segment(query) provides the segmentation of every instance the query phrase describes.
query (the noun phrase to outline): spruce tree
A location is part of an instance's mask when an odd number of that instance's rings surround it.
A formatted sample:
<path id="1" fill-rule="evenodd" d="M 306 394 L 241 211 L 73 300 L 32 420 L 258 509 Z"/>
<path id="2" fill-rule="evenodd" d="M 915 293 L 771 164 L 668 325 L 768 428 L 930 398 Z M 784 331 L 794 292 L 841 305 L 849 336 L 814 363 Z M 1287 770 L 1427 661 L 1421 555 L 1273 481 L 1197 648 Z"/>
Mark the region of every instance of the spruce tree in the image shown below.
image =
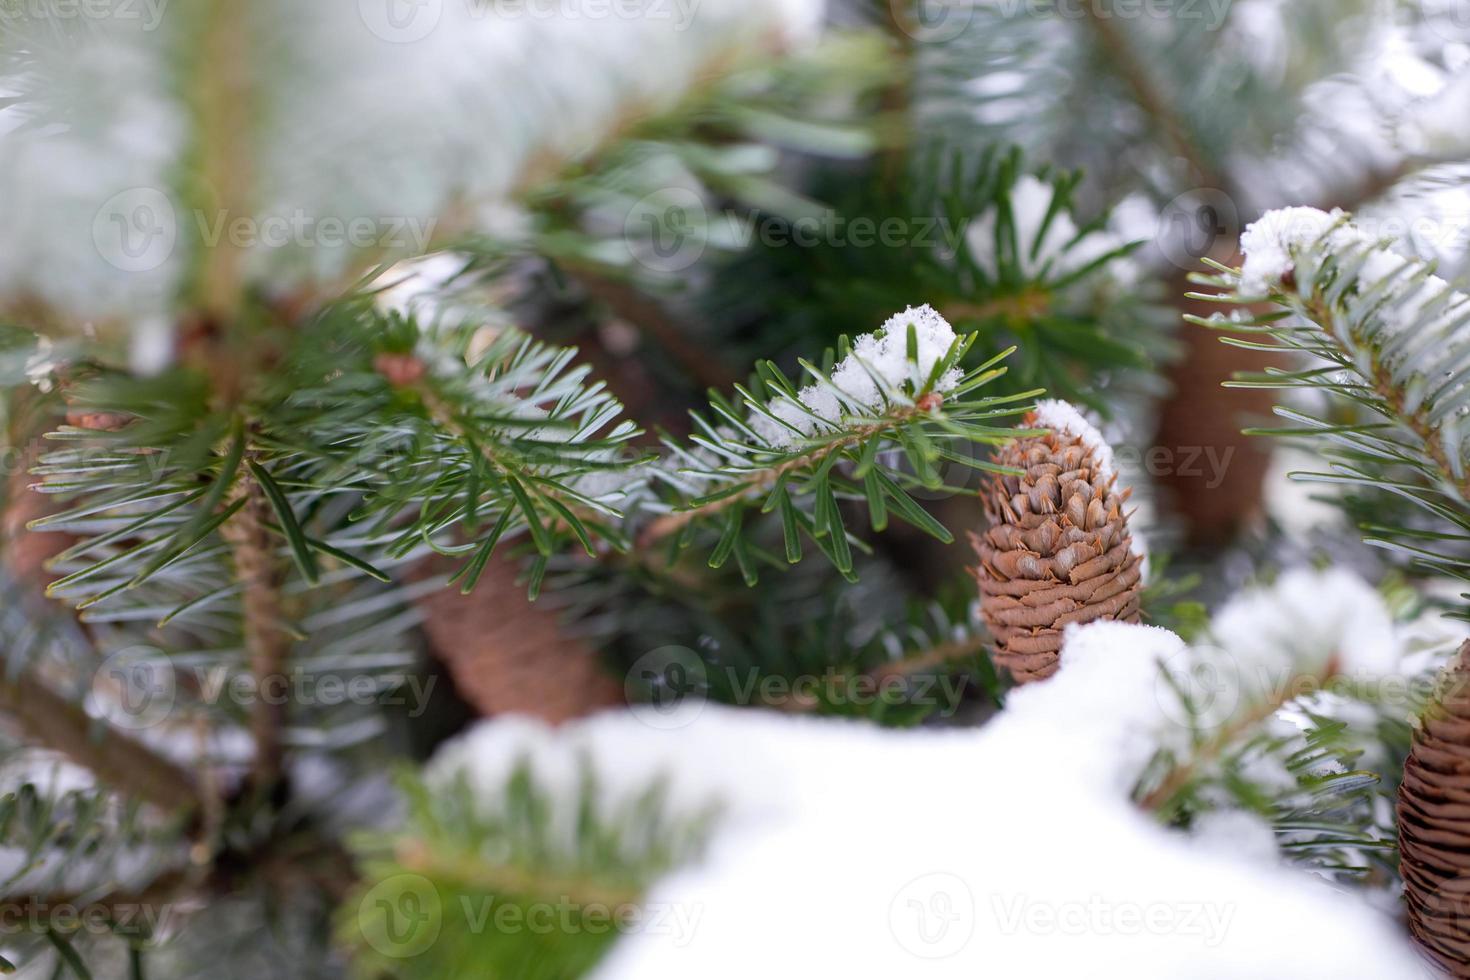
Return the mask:
<path id="1" fill-rule="evenodd" d="M 0 946 L 0 965 L 25 977 L 633 978 L 780 975 L 1219 976 L 1470 975 L 1459 760 L 1470 748 L 1453 711 L 1470 590 L 1470 250 L 1466 250 L 1470 28 L 1455 4 L 1326 0 L 886 0 L 385 0 L 294 5 L 213 0 L 0 0 Z"/>

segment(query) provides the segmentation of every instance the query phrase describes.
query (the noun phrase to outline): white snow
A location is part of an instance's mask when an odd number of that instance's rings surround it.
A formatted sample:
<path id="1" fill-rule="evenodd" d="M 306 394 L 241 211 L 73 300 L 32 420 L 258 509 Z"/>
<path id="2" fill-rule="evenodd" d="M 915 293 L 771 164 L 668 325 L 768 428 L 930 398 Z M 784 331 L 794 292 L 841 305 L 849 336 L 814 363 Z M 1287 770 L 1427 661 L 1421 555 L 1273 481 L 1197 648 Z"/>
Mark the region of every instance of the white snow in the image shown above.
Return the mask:
<path id="1" fill-rule="evenodd" d="M 1037 403 L 1034 413 L 1036 426 L 1056 431 L 1081 441 L 1091 452 L 1098 465 L 1098 471 L 1104 480 L 1112 479 L 1117 472 L 1112 448 L 1095 425 L 1088 420 L 1077 407 L 1063 400 L 1049 399 Z"/>
<path id="2" fill-rule="evenodd" d="M 1245 257 L 1242 273 L 1241 291 L 1252 295 L 1265 293 L 1278 283 L 1295 262 L 1291 251 L 1320 242 L 1335 247 L 1362 239 L 1351 225 L 1347 224 L 1345 213 L 1338 208 L 1328 212 L 1309 207 L 1289 207 L 1269 211 L 1246 227 L 1241 236 L 1241 247 Z"/>
<path id="3" fill-rule="evenodd" d="M 483 3 L 473 0 L 292 4 L 263 0 L 250 6 L 251 112 L 251 214 L 188 211 L 179 183 L 180 163 L 192 140 L 184 94 L 193 82 L 175 77 L 185 18 L 87 17 L 84 29 L 59 31 L 53 18 L 5 17 L 6 45 L 0 54 L 0 165 L 7 189 L 5 220 L 0 226 L 0 294 L 35 296 L 71 317 L 146 315 L 171 310 L 193 238 L 226 236 L 243 251 L 249 278 L 277 290 L 340 278 L 390 257 L 413 255 L 443 237 L 505 230 L 507 201 L 566 162 L 583 158 L 634 120 L 667 111 L 715 76 L 799 47 L 821 31 L 824 0 L 620 0 L 610 3 Z"/>
<path id="4" fill-rule="evenodd" d="M 1060 277 L 1129 242 L 1114 226 L 1092 230 L 1078 240 L 1078 226 L 1065 208 L 1054 213 L 1043 234 L 1042 227 L 1052 203 L 1054 190 L 1051 184 L 1028 173 L 1018 178 L 1011 189 L 1009 197 L 1017 254 L 1015 258 L 1022 274 L 1029 278 L 1039 276 L 1050 262 L 1049 277 Z M 972 258 L 992 277 L 998 276 L 996 245 L 997 209 L 991 208 L 971 220 L 964 234 Z M 1130 277 L 1137 269 L 1122 269 L 1124 280 Z"/>
<path id="5" fill-rule="evenodd" d="M 1259 833 L 1225 817 L 1200 840 L 1168 830 L 1129 802 L 1130 787 L 1157 743 L 1184 735 L 1161 683 L 1158 663 L 1183 656 L 1183 642 L 1163 629 L 1104 622 L 1069 631 L 1062 669 L 1052 680 L 1014 692 L 1004 712 L 984 729 L 881 730 L 861 723 L 710 706 L 689 714 L 683 728 L 651 727 L 632 712 L 608 714 L 553 730 L 517 719 L 492 720 L 444 750 L 432 766 L 437 780 L 462 771 L 490 794 L 523 754 L 556 785 L 570 788 L 579 754 L 592 760 L 608 798 L 630 798 L 662 773 L 670 778 L 678 810 L 692 813 L 719 799 L 725 807 L 706 857 L 658 882 L 647 897 L 651 906 L 674 911 L 687 929 L 650 929 L 622 938 L 593 974 L 596 980 L 674 980 L 770 975 L 862 978 L 1087 977 L 1111 978 L 1370 977 L 1428 977 L 1397 926 L 1358 897 L 1336 892 L 1306 873 L 1272 865 L 1255 845 L 1244 855 L 1221 850 L 1220 839 L 1259 839 Z"/>
<path id="6" fill-rule="evenodd" d="M 1264 690 L 1281 680 L 1280 668 L 1319 673 L 1332 661 L 1340 674 L 1370 678 L 1395 674 L 1399 670 L 1400 646 L 1391 616 L 1378 592 L 1358 577 L 1342 569 L 1316 570 L 1300 569 L 1283 573 L 1271 587 L 1246 590 L 1232 599 L 1212 618 L 1210 630 L 1217 642 L 1232 655 L 1242 677 L 1255 690 Z"/>
<path id="7" fill-rule="evenodd" d="M 915 396 L 957 339 L 953 328 L 944 317 L 927 304 L 909 308 L 889 318 L 879 330 L 857 337 L 849 354 L 833 366 L 830 385 L 815 383 L 803 387 L 794 399 L 783 394 L 769 401 L 768 410 L 786 426 L 755 412 L 750 419 L 751 427 L 773 448 L 786 449 L 796 445 L 801 438 L 840 428 L 844 415 L 870 416 L 885 413 L 893 396 Z M 941 394 L 955 389 L 964 374 L 959 368 L 951 368 L 938 379 L 933 389 Z M 917 359 L 908 359 L 908 328 L 912 323 L 915 333 Z"/>
<path id="8" fill-rule="evenodd" d="M 1195 818 L 1190 830 L 1191 837 L 1197 846 L 1210 849 L 1225 858 L 1271 864 L 1278 864 L 1280 853 L 1276 843 L 1275 832 L 1269 822 L 1257 814 L 1239 810 L 1216 810 L 1201 814 Z"/>

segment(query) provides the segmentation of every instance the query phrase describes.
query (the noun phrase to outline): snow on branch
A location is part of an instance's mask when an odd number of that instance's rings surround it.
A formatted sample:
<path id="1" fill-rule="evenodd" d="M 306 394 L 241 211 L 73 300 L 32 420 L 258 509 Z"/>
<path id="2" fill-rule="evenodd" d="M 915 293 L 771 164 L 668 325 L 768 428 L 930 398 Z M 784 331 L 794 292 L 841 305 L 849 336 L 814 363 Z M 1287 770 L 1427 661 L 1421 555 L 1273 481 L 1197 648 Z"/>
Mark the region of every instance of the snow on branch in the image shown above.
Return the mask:
<path id="1" fill-rule="evenodd" d="M 1233 306 L 1266 298 L 1278 310 L 1254 316 L 1242 310 L 1191 321 L 1248 337 L 1226 341 L 1250 349 L 1293 352 L 1307 361 L 1290 370 L 1275 368 L 1237 380 L 1239 386 L 1326 391 L 1338 396 L 1341 410 L 1361 405 L 1361 414 L 1351 420 L 1320 418 L 1299 409 L 1276 409 L 1292 426 L 1262 431 L 1268 434 L 1316 437 L 1333 467 L 1330 473 L 1301 474 L 1300 478 L 1380 490 L 1387 484 L 1402 490 L 1404 497 L 1450 525 L 1447 541 L 1467 541 L 1466 505 L 1470 491 L 1470 297 L 1436 274 L 1433 265 L 1401 254 L 1338 211 L 1292 208 L 1267 213 L 1241 236 L 1246 259 L 1238 271 L 1217 265 L 1218 275 L 1195 278 L 1221 292 L 1192 296 Z M 1442 567 L 1458 567 L 1463 561 L 1418 533 L 1390 528 L 1369 541 Z M 1413 483 L 1405 483 L 1402 466 L 1416 473 Z"/>
<path id="2" fill-rule="evenodd" d="M 87 19 L 88 30 L 57 32 L 52 17 L 7 17 L 7 50 L 0 53 L 0 157 L 11 204 L 0 237 L 9 260 L 0 267 L 0 299 L 35 295 L 63 314 L 128 318 L 168 312 L 194 254 L 202 249 L 246 252 L 244 276 L 269 280 L 275 291 L 301 283 L 336 282 L 386 257 L 420 254 L 442 238 L 503 227 L 508 200 L 621 135 L 635 121 L 673 110 L 720 76 L 811 41 L 821 27 L 823 0 L 706 0 L 692 5 L 643 0 L 605 5 L 603 15 L 548 18 L 535 4 L 449 0 L 408 6 L 398 17 L 392 4 L 254 4 L 229 37 L 232 78 L 217 58 L 180 59 L 199 40 L 197 19 L 164 4 L 142 16 Z M 231 161 L 242 181 L 235 201 L 203 194 L 180 176 L 186 154 L 218 136 L 243 141 L 253 159 Z M 229 92 L 228 108 L 250 122 L 247 133 L 219 118 L 190 118 L 192 95 L 222 87 Z"/>
<path id="3" fill-rule="evenodd" d="M 789 449 L 805 439 L 849 428 L 852 419 L 880 419 L 895 401 L 906 401 L 922 394 L 944 395 L 958 385 L 963 373 L 953 366 L 936 375 L 936 366 L 949 355 L 958 338 L 950 324 L 927 304 L 891 316 L 878 331 L 858 336 L 849 353 L 837 363 L 828 376 L 804 387 L 795 395 L 781 394 L 750 416 L 751 427 L 774 449 Z"/>
<path id="4" fill-rule="evenodd" d="M 999 365 L 1008 350 L 971 369 L 960 366 L 976 335 L 958 337 L 945 319 L 926 305 L 890 317 L 879 330 L 840 345 L 844 355 L 828 371 L 802 360 L 811 383 L 800 388 L 768 361 L 756 365 L 761 384 L 753 391 L 738 385 L 739 405 L 717 394 L 712 397 L 709 417 L 697 414 L 690 446 L 665 438 L 666 459 L 649 474 L 664 490 L 643 506 L 654 518 L 639 535 L 643 546 L 671 537 L 681 546 L 688 543 L 687 528 L 718 515 L 723 528 L 710 563 L 717 567 L 733 556 L 749 581 L 754 581 L 755 563 L 742 534 L 743 509 L 752 503 L 781 516 L 788 562 L 801 560 L 803 537 L 811 540 L 846 575 L 852 575 L 852 546 L 837 503 L 839 498 L 866 501 L 874 530 L 883 530 L 891 513 L 945 542 L 953 537 L 908 495 L 908 488 L 944 486 L 938 465 L 942 459 L 992 471 L 998 467 L 965 451 L 974 443 L 1000 443 L 1014 433 L 990 422 L 1023 412 L 1039 391 L 985 397 L 977 391 L 1006 373 Z"/>
<path id="5" fill-rule="evenodd" d="M 730 975 L 756 972 L 775 959 L 790 973 L 902 976 L 973 977 L 978 971 L 994 975 L 1172 977 L 1187 974 L 1205 957 L 1222 976 L 1413 976 L 1416 960 L 1393 923 L 1370 906 L 1268 858 L 1250 862 L 1147 820 L 1128 799 L 1133 779 L 1161 742 L 1190 739 L 1159 670 L 1191 656 L 1181 639 L 1162 629 L 1102 622 L 1072 630 L 1062 669 L 1051 681 L 1013 692 L 1002 715 L 982 731 L 884 731 L 868 725 L 687 704 L 676 729 L 653 725 L 639 711 L 605 715 L 550 731 L 511 719 L 486 723 L 442 752 L 434 766 L 435 779 L 463 778 L 493 813 L 516 764 L 526 761 L 547 784 L 564 786 L 561 809 L 574 814 L 579 758 L 599 774 L 609 808 L 662 775 L 675 813 L 694 813 L 719 805 L 706 856 L 660 878 L 640 899 L 649 909 L 699 909 L 699 925 L 676 937 L 651 930 L 620 939 L 594 974 L 599 980 Z M 1167 927 L 1125 926 L 1135 916 Z M 1304 949 L 1303 929 L 1319 940 Z"/>

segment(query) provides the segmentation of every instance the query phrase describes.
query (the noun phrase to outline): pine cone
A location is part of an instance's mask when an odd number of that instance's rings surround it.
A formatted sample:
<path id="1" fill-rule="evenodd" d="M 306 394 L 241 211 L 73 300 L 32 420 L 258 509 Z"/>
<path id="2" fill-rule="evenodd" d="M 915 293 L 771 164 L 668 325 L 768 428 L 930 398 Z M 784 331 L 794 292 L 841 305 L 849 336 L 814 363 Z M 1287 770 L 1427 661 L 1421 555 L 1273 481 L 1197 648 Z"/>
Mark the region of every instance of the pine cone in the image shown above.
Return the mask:
<path id="1" fill-rule="evenodd" d="M 1025 476 L 996 475 L 980 493 L 990 526 L 983 535 L 970 535 L 980 561 L 972 571 L 979 584 L 983 617 L 994 638 L 996 659 L 1020 683 L 1043 679 L 1057 671 L 1064 626 L 1108 618 L 1132 623 L 1138 621 L 1142 556 L 1134 552 L 1123 505 L 1130 491 L 1116 491 L 1109 451 L 1094 429 L 1063 402 L 1044 402 L 1025 420 L 1029 426 L 1052 429 L 1047 435 L 1013 440 L 998 451 L 993 462 L 1024 470 Z"/>
<path id="2" fill-rule="evenodd" d="M 435 652 L 447 668 L 461 697 L 486 717 L 512 713 L 531 715 L 556 724 L 609 707 L 627 704 L 621 684 L 602 668 L 597 649 L 584 639 L 566 632 L 547 602 L 530 603 L 524 585 L 517 581 L 518 565 L 512 558 L 496 553 L 486 565 L 477 589 L 469 596 L 460 595 L 458 588 L 439 588 L 418 601 L 425 614 L 424 629 Z M 453 566 L 436 558 L 422 563 L 422 574 L 444 576 Z"/>
<path id="3" fill-rule="evenodd" d="M 1422 948 L 1456 978 L 1470 978 L 1470 643 L 1464 643 L 1441 678 L 1436 693 L 1414 733 L 1398 796 L 1397 811 L 1400 842 L 1400 859 L 1410 931 Z"/>

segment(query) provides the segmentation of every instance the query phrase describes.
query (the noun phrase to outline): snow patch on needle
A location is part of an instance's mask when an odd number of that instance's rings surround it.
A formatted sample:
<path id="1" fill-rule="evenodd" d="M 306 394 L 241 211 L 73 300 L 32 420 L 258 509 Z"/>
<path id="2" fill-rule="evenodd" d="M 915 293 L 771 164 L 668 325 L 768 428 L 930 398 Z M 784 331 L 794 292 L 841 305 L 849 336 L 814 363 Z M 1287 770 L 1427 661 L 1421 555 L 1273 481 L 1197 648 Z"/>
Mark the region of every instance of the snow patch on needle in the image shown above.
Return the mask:
<path id="1" fill-rule="evenodd" d="M 784 394 L 771 399 L 767 407 L 774 419 L 757 412 L 751 416 L 751 426 L 772 448 L 790 449 L 802 438 L 841 428 L 843 416 L 881 415 L 886 412 L 893 392 L 915 397 L 923 389 L 935 367 L 947 355 L 957 338 L 951 324 L 927 303 L 892 316 L 876 331 L 856 337 L 850 353 L 835 365 L 830 375 L 830 384 L 814 383 L 803 387 L 794 398 Z M 957 366 L 940 375 L 932 390 L 941 394 L 956 388 L 964 374 Z M 908 326 L 914 326 L 916 357 L 910 361 L 908 349 Z"/>

